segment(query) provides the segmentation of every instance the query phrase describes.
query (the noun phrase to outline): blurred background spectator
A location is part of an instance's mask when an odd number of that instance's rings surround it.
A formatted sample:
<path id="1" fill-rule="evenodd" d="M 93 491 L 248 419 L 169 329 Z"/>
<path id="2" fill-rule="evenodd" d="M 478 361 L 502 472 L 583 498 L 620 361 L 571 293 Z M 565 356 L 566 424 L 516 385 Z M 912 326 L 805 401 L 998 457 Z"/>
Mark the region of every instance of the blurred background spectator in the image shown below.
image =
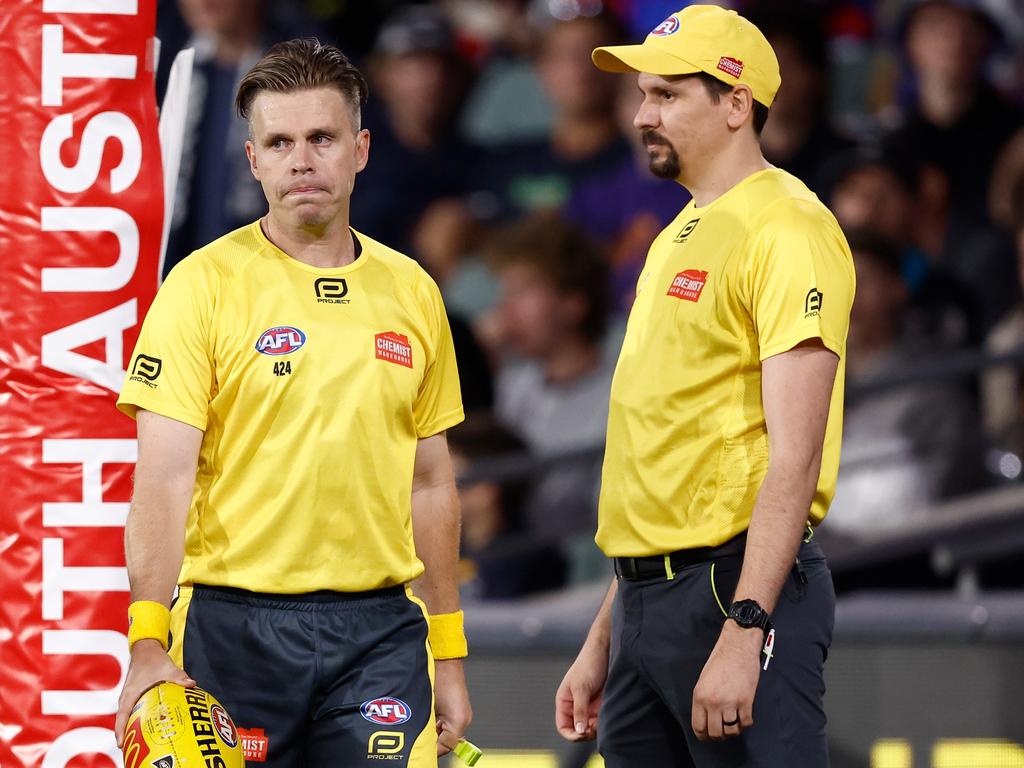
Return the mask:
<path id="1" fill-rule="evenodd" d="M 243 147 L 249 133 L 246 123 L 234 112 L 234 98 L 238 82 L 270 44 L 295 36 L 314 33 L 318 30 L 297 6 L 260 0 L 178 0 L 176 5 L 166 2 L 160 5 L 158 35 L 179 47 L 192 46 L 195 51 L 184 143 L 167 254 L 164 266 L 164 275 L 187 254 L 230 231 L 255 220 L 266 212 L 266 202 L 261 188 L 251 174 Z M 175 48 L 162 53 L 157 83 L 164 88 Z"/>
<path id="2" fill-rule="evenodd" d="M 784 81 L 771 107 L 768 120 L 761 134 L 762 149 L 767 160 L 795 175 L 820 195 L 823 184 L 823 167 L 829 158 L 853 146 L 853 142 L 843 136 L 832 126 L 827 85 L 829 75 L 826 34 L 823 9 L 806 3 L 789 2 L 772 4 L 752 12 L 750 18 L 764 34 L 775 51 Z"/>
<path id="3" fill-rule="evenodd" d="M 473 73 L 457 47 L 454 31 L 442 9 L 427 5 L 402 7 L 384 22 L 366 67 L 372 97 L 364 115 L 364 125 L 371 133 L 370 161 L 359 175 L 351 209 L 352 226 L 402 252 L 411 251 L 413 230 L 421 216 L 433 202 L 450 198 L 453 205 L 474 190 L 481 173 L 480 151 L 460 135 L 456 122 Z"/>
<path id="4" fill-rule="evenodd" d="M 942 249 L 944 206 L 926 191 L 935 184 L 942 184 L 941 171 L 923 165 L 911 157 L 886 154 L 876 148 L 865 147 L 846 151 L 833 157 L 826 166 L 830 183 L 828 202 L 841 225 L 848 231 L 874 232 L 899 250 L 901 276 L 908 293 L 907 324 L 914 326 L 918 334 L 928 336 L 948 348 L 979 344 L 983 336 L 983 317 L 979 305 L 983 296 L 938 260 Z"/>
<path id="5" fill-rule="evenodd" d="M 372 135 L 369 166 L 356 180 L 352 225 L 418 259 L 441 285 L 450 314 L 469 420 L 449 436 L 462 478 L 468 596 L 513 597 L 608 573 L 592 542 L 608 392 L 621 331 L 650 242 L 689 200 L 685 189 L 651 175 L 633 121 L 640 97 L 634 76 L 602 74 L 589 61 L 593 46 L 641 39 L 684 0 L 383 0 L 373 3 L 309 0 L 158 0 L 158 26 L 163 45 L 157 81 L 162 94 L 173 54 L 188 43 L 197 50 L 167 268 L 196 247 L 265 213 L 265 204 L 241 150 L 247 130 L 232 112 L 236 80 L 267 45 L 282 38 L 312 34 L 340 45 L 367 73 L 372 91 L 362 121 Z M 1024 476 L 1024 119 L 1024 7 L 1006 0 L 722 0 L 759 23 L 777 52 L 784 81 L 762 135 L 766 158 L 799 176 L 830 205 L 853 244 L 859 283 L 849 339 L 849 393 L 839 489 L 823 537 L 856 541 L 884 527 L 909 530 L 943 501 Z M 878 583 L 927 585 L 928 564 L 915 578 L 889 571 Z M 993 353 L 1009 362 L 990 367 Z"/>
<path id="6" fill-rule="evenodd" d="M 868 384 L 912 370 L 924 360 L 937 358 L 942 349 L 935 340 L 924 337 L 906 324 L 909 292 L 901 273 L 902 259 L 898 246 L 873 233 L 852 231 L 848 235 L 856 269 L 857 286 L 847 346 L 847 388 L 840 472 L 836 494 L 826 522 L 827 530 L 856 535 L 897 527 L 927 513 L 928 505 L 984 485 L 983 442 L 977 415 L 967 391 L 953 383 L 941 381 L 922 386 L 865 391 Z"/>
<path id="7" fill-rule="evenodd" d="M 689 193 L 678 183 L 656 177 L 649 170 L 649 154 L 632 122 L 643 100 L 634 75 L 619 75 L 614 112 L 621 134 L 627 138 L 631 152 L 605 171 L 598 172 L 580 182 L 573 192 L 566 207 L 566 215 L 602 245 L 612 273 L 613 312 L 627 314 L 634 300 L 636 284 L 650 245 L 656 235 L 671 222 L 690 199 Z"/>
<path id="8" fill-rule="evenodd" d="M 475 413 L 448 432 L 448 443 L 456 476 L 462 513 L 462 549 L 459 571 L 464 596 L 484 599 L 508 599 L 559 587 L 565 584 L 567 566 L 558 541 L 540 541 L 523 522 L 522 513 L 529 489 L 526 479 L 522 477 L 502 481 L 472 475 L 474 466 L 495 467 L 498 460 L 520 457 L 527 448 L 522 440 L 488 413 Z"/>
<path id="9" fill-rule="evenodd" d="M 1024 456 L 1024 386 L 1022 380 L 1022 373 L 1019 364 L 993 368 L 986 372 L 983 382 L 984 423 L 994 444 L 1019 456 Z M 986 350 L 994 354 L 1009 353 L 1024 349 L 1024 303 L 1019 302 L 990 333 L 986 341 Z M 1018 279 L 1024 289 L 1024 173 L 1019 174 L 1010 192 L 1009 221 L 1014 235 L 1017 257 Z"/>
<path id="10" fill-rule="evenodd" d="M 990 181 L 997 156 L 1023 122 L 1020 110 L 1001 96 L 988 81 L 986 63 L 1001 38 L 998 24 L 981 3 L 968 0 L 927 0 L 910 4 L 901 24 L 901 41 L 908 66 L 904 82 L 907 94 L 900 125 L 886 136 L 883 143 L 892 155 L 915 158 L 941 172 L 922 190 L 944 214 L 937 233 L 943 242 L 936 255 L 985 299 L 981 307 L 985 324 L 989 327 L 1018 298 L 1011 247 L 1004 233 L 992 226 L 987 206 Z"/>
<path id="11" fill-rule="evenodd" d="M 602 255 L 586 236 L 553 213 L 540 212 L 499 232 L 488 246 L 487 254 L 500 282 L 501 290 L 492 345 L 497 362 L 496 412 L 501 421 L 522 436 L 533 455 L 546 458 L 601 445 L 607 427 L 608 397 L 617 349 L 604 341 L 608 326 L 608 271 Z M 571 462 L 565 462 L 536 478 L 524 512 L 528 527 L 540 537 L 565 539 L 574 551 L 579 545 L 581 558 L 591 549 L 600 479 L 600 456 L 588 455 Z"/>
<path id="12" fill-rule="evenodd" d="M 560 207 L 567 202 L 575 186 L 584 179 L 613 166 L 629 155 L 629 148 L 615 118 L 614 104 L 617 82 L 615 76 L 600 71 L 590 62 L 590 52 L 597 46 L 622 40 L 621 28 L 609 14 L 594 16 L 579 16 L 570 20 L 551 20 L 540 32 L 535 62 L 536 72 L 554 112 L 550 132 L 539 139 L 502 145 L 490 158 L 488 170 L 500 215 L 509 216 L 538 209 Z"/>

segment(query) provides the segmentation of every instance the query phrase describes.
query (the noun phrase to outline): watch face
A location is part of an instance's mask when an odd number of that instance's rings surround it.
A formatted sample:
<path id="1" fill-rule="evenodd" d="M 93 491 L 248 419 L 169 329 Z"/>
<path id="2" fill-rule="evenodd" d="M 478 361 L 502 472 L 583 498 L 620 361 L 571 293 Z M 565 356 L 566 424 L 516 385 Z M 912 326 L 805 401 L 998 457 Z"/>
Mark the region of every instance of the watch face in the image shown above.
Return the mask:
<path id="1" fill-rule="evenodd" d="M 765 613 L 762 608 L 755 602 L 751 600 L 744 600 L 733 604 L 730 614 L 742 627 L 751 627 L 760 625 Z"/>
<path id="2" fill-rule="evenodd" d="M 758 612 L 755 606 L 748 604 L 742 604 L 736 607 L 738 608 L 736 612 L 739 619 L 746 624 L 752 624 L 756 621 Z"/>

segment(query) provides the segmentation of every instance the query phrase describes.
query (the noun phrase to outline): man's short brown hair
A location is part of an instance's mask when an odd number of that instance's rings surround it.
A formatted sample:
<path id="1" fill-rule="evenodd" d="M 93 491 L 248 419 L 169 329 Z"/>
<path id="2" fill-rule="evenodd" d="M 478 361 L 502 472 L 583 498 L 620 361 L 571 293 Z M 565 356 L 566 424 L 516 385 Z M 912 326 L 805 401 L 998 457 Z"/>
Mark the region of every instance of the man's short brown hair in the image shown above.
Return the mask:
<path id="1" fill-rule="evenodd" d="M 236 97 L 236 107 L 239 115 L 245 120 L 249 119 L 253 102 L 260 92 L 284 93 L 321 88 L 335 88 L 340 92 L 349 106 L 355 131 L 360 128 L 360 110 L 367 100 L 368 86 L 362 74 L 336 46 L 322 44 L 315 38 L 303 38 L 277 43 L 269 49 L 241 80 Z"/>

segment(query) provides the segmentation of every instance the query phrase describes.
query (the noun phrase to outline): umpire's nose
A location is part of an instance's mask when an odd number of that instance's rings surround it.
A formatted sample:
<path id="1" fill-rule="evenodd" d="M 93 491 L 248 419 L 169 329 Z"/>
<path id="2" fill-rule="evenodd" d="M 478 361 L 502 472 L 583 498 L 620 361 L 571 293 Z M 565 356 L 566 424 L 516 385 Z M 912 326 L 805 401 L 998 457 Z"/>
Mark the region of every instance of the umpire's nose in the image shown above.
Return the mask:
<path id="1" fill-rule="evenodd" d="M 307 143 L 299 141 L 295 145 L 290 156 L 292 173 L 297 175 L 307 173 L 313 170 L 312 155 L 313 150 Z"/>
<path id="2" fill-rule="evenodd" d="M 633 124 L 636 129 L 640 131 L 648 129 L 652 129 L 660 125 L 660 118 L 658 110 L 650 96 L 646 94 L 634 117 Z"/>

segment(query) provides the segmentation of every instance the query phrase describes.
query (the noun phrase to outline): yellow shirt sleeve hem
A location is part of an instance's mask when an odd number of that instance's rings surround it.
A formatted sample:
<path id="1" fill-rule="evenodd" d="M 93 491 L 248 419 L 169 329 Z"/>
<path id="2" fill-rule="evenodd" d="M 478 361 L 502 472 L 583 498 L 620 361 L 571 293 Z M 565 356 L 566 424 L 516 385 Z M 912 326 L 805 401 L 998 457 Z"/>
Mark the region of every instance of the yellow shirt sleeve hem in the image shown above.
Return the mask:
<path id="1" fill-rule="evenodd" d="M 768 358 L 789 351 L 801 342 L 816 338 L 821 340 L 825 347 L 842 359 L 843 353 L 843 345 L 837 341 L 812 331 L 801 334 L 797 334 L 792 337 L 760 349 L 759 358 L 762 362 Z"/>
<path id="2" fill-rule="evenodd" d="M 147 410 L 194 427 L 205 433 L 207 423 L 205 416 L 199 417 L 182 409 L 170 407 L 163 403 L 154 403 L 145 398 L 122 399 L 117 402 L 117 408 L 134 420 L 136 418 L 138 409 Z"/>
<path id="3" fill-rule="evenodd" d="M 417 429 L 417 438 L 424 439 L 433 436 L 463 421 L 465 417 L 463 409 L 461 406 L 456 409 L 449 412 L 437 418 L 425 425 Z"/>

